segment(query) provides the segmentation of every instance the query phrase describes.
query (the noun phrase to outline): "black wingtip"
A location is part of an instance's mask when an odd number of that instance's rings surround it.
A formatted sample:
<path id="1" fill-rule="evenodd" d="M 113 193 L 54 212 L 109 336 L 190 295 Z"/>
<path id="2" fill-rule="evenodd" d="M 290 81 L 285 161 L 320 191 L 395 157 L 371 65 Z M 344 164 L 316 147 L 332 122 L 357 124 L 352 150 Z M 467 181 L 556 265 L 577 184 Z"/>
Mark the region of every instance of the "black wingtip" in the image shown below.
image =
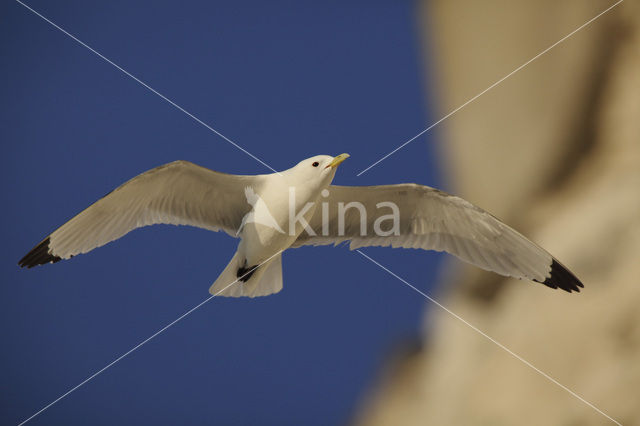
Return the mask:
<path id="1" fill-rule="evenodd" d="M 579 292 L 580 288 L 584 288 L 584 286 L 579 279 L 561 264 L 554 259 L 553 258 L 551 266 L 550 276 L 541 283 L 551 288 L 559 288 L 570 293 L 573 291 Z"/>
<path id="2" fill-rule="evenodd" d="M 31 268 L 38 265 L 49 263 L 53 263 L 57 262 L 61 260 L 61 258 L 50 253 L 50 239 L 51 238 L 47 237 L 22 258 L 18 263 L 19 267 L 24 267 Z"/>

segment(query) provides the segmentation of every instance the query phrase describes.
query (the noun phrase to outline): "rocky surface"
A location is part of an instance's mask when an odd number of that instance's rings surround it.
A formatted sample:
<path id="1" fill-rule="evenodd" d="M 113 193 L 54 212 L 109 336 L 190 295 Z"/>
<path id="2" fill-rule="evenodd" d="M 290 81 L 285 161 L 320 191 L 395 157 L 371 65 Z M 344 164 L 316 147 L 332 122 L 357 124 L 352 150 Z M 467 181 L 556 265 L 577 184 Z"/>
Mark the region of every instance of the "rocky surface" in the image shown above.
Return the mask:
<path id="1" fill-rule="evenodd" d="M 452 261 L 436 298 L 445 306 L 514 353 L 510 353 L 440 308 L 430 305 L 425 321 L 425 344 L 390 364 L 360 407 L 355 423 L 361 425 L 589 425 L 612 424 L 598 409 L 625 425 L 640 423 L 640 4 L 627 0 L 481 96 L 439 126 L 442 156 L 449 174 L 449 190 L 494 213 L 554 254 L 582 280 L 586 288 L 577 295 L 551 290 L 538 284 L 502 278 Z M 444 116 L 614 3 L 602 1 L 498 1 L 482 2 L 439 0 L 421 3 L 419 12 L 432 87 L 436 89 L 438 112 Z"/>

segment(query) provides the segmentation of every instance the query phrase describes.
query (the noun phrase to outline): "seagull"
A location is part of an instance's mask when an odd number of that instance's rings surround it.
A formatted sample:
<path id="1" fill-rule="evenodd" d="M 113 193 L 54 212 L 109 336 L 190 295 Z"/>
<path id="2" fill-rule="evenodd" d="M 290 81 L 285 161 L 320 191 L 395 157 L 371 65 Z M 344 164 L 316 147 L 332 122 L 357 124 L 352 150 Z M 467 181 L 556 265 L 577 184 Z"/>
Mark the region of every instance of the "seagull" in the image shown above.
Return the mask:
<path id="1" fill-rule="evenodd" d="M 309 245 L 337 245 L 347 241 L 351 250 L 366 246 L 385 246 L 443 251 L 483 269 L 518 279 L 526 279 L 569 292 L 578 291 L 583 285 L 578 278 L 546 251 L 492 215 L 463 199 L 427 186 L 411 183 L 376 186 L 332 186 L 337 167 L 350 155 L 341 154 L 337 156 L 318 155 L 304 160 L 286 171 L 259 175 L 236 175 L 217 172 L 186 161 L 176 161 L 154 168 L 126 182 L 75 216 L 44 239 L 19 261 L 19 266 L 30 268 L 38 265 L 57 262 L 95 249 L 119 238 L 137 228 L 155 224 L 189 225 L 213 231 L 223 231 L 240 240 L 235 254 L 209 290 L 211 294 L 232 297 L 257 297 L 279 292 L 283 287 L 281 255 L 284 250 Z"/>

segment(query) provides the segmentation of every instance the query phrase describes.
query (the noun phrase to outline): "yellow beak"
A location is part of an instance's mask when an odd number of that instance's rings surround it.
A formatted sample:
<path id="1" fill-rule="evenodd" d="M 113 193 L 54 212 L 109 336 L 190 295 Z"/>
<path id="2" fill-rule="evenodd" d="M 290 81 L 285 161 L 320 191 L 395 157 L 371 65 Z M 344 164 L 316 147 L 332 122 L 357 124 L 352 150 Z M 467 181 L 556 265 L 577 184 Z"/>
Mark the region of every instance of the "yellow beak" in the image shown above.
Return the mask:
<path id="1" fill-rule="evenodd" d="M 350 156 L 348 153 L 343 153 L 333 158 L 335 159 L 333 159 L 325 168 L 329 168 L 330 167 L 335 168 Z"/>

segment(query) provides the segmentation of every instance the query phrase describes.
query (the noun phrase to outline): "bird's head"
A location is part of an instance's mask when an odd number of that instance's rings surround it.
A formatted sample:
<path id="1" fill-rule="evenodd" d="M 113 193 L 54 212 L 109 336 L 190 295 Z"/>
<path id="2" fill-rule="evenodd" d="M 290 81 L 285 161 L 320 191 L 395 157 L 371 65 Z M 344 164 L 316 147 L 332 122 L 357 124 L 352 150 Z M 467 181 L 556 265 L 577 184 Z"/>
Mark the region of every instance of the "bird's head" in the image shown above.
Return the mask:
<path id="1" fill-rule="evenodd" d="M 316 182 L 321 186 L 325 186 L 330 184 L 335 174 L 337 166 L 350 156 L 344 153 L 337 156 L 319 155 L 305 159 L 292 168 L 285 172 L 298 182 Z"/>

